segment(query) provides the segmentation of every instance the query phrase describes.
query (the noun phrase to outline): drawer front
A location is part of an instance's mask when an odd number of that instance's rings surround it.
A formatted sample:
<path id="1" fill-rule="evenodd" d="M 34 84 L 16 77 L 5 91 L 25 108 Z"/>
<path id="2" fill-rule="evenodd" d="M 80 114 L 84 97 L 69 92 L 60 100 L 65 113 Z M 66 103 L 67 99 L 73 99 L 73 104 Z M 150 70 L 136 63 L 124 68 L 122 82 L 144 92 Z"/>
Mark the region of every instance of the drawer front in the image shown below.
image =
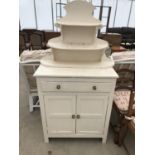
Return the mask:
<path id="1" fill-rule="evenodd" d="M 42 91 L 47 92 L 51 91 L 58 92 L 95 92 L 93 93 L 98 92 L 109 92 L 111 91 L 113 87 L 113 83 L 100 83 L 90 82 L 92 83 L 84 82 L 54 82 L 46 81 L 42 81 L 41 83 L 41 87 Z"/>

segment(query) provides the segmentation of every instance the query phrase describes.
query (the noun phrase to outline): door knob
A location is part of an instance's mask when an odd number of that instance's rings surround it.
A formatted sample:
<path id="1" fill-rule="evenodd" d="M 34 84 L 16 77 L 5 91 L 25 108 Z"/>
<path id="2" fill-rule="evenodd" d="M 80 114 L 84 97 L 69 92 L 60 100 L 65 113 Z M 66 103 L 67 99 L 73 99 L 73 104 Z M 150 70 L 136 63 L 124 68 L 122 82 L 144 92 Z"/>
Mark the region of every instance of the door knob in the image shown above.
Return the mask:
<path id="1" fill-rule="evenodd" d="M 73 113 L 72 118 L 73 119 L 75 119 L 75 115 Z"/>
<path id="2" fill-rule="evenodd" d="M 93 86 L 92 89 L 95 90 L 98 88 L 95 86 Z"/>
<path id="3" fill-rule="evenodd" d="M 78 113 L 77 118 L 78 119 L 80 119 L 80 115 Z"/>
<path id="4" fill-rule="evenodd" d="M 56 88 L 59 89 L 62 87 L 59 85 L 57 85 Z"/>

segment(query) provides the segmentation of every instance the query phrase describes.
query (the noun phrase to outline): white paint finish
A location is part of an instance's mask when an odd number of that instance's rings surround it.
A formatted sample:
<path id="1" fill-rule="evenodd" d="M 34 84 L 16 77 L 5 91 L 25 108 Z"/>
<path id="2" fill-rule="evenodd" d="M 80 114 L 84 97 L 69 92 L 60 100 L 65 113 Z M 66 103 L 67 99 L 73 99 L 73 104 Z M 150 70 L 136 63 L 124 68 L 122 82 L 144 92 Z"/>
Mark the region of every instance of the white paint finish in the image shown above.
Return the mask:
<path id="1" fill-rule="evenodd" d="M 61 30 L 62 38 L 64 43 L 68 43 L 75 44 L 73 43 L 80 44 L 89 44 L 94 43 L 95 37 L 96 39 L 96 27 L 92 27 L 94 26 L 87 28 L 89 27 L 73 26 L 61 26 Z"/>
<path id="2" fill-rule="evenodd" d="M 108 103 L 106 116 L 105 120 L 104 133 L 102 141 L 102 143 L 106 143 L 108 133 L 109 125 L 110 118 L 112 109 L 113 102 L 113 98 L 116 84 L 116 78 L 113 82 L 113 87 L 111 91 L 109 93 L 109 98 Z"/>
<path id="3" fill-rule="evenodd" d="M 62 133 L 58 134 L 50 134 L 50 133 L 47 135 L 51 138 L 102 138 L 103 140 L 103 134 L 95 134 L 97 133 L 93 134 L 94 133 L 90 134 L 84 134 L 86 133 L 78 134 L 60 134 Z"/>
<path id="4" fill-rule="evenodd" d="M 57 24 L 58 26 L 63 25 L 72 26 L 76 25 L 81 26 L 96 26 L 100 27 L 101 26 L 101 22 L 92 16 L 93 12 L 93 11 L 95 8 L 92 4 L 85 1 L 80 1 L 76 0 L 74 1 L 69 3 L 64 7 L 66 10 L 67 11 L 67 15 L 64 17 L 58 20 L 57 19 Z"/>
<path id="5" fill-rule="evenodd" d="M 81 90 L 82 85 L 80 84 L 92 85 L 93 81 L 99 80 L 101 79 L 77 78 L 55 78 L 49 77 L 51 78 L 41 77 L 43 78 L 38 77 L 37 80 L 41 110 L 44 135 L 45 142 L 48 142 L 48 138 L 52 137 L 56 137 L 85 138 L 98 137 L 102 138 L 105 144 L 107 136 L 112 103 L 112 101 L 115 84 L 116 78 L 110 79 L 103 78 L 101 81 L 108 82 L 108 79 L 111 83 L 111 89 L 109 89 L 107 93 L 99 92 L 90 92 L 85 89 L 85 92 L 79 91 L 74 92 L 74 88 L 77 87 L 76 90 Z M 45 82 L 51 82 L 52 85 L 61 82 L 69 87 L 65 87 L 64 88 L 64 92 L 57 92 L 52 89 L 46 88 L 50 85 L 48 83 L 44 92 L 43 86 Z M 80 119 L 72 119 L 72 114 L 80 114 Z M 103 89 L 106 88 L 105 85 L 101 85 L 104 83 L 95 83 Z M 70 89 L 66 91 L 67 88 L 71 88 Z M 77 86 L 73 85 L 77 83 Z"/>
<path id="6" fill-rule="evenodd" d="M 98 119 L 96 118 L 97 119 L 93 118 L 81 118 L 77 120 L 76 127 L 76 133 L 79 134 L 83 134 L 92 136 L 91 135 L 91 134 L 100 135 L 102 134 L 103 137 L 104 132 L 103 134 L 104 128 L 104 123 L 103 119 L 99 118 Z"/>
<path id="7" fill-rule="evenodd" d="M 108 48 L 108 43 L 99 39 L 95 39 L 93 44 L 89 44 L 87 43 L 93 41 L 94 36 L 93 27 L 100 25 L 100 21 L 98 21 L 92 17 L 93 6 L 85 1 L 76 1 L 69 3 L 66 7 L 68 15 L 58 21 L 63 31 L 63 36 L 51 40 L 47 43 L 52 49 L 53 57 L 50 62 L 61 62 L 68 65 L 61 67 L 59 65 L 47 67 L 44 65 L 40 65 L 34 76 L 37 76 L 37 81 L 41 107 L 42 121 L 45 141 L 48 142 L 48 137 L 102 137 L 104 143 L 106 141 L 111 110 L 112 100 L 116 79 L 118 77 L 112 67 L 103 69 L 103 64 L 106 65 L 103 61 L 112 62 L 111 58 L 107 58 L 104 52 Z M 74 31 L 79 34 L 75 35 L 79 38 L 75 39 L 69 31 Z M 40 64 L 45 64 L 51 57 L 43 60 Z M 101 62 L 92 66 L 95 64 L 87 63 L 91 61 Z M 81 34 L 85 28 L 88 28 L 88 33 L 87 31 Z M 73 29 L 71 26 L 62 28 L 63 26 L 73 25 Z M 71 66 L 70 61 L 72 61 L 73 66 Z"/>
<path id="8" fill-rule="evenodd" d="M 85 58 L 83 59 L 87 59 L 87 62 L 70 62 L 54 61 L 53 55 L 52 54 L 48 56 L 46 56 L 43 58 L 42 58 L 40 63 L 44 66 L 49 67 L 64 68 L 104 68 L 102 69 L 108 68 L 112 68 L 114 66 L 114 62 L 111 57 L 107 57 L 104 55 L 102 55 L 102 57 L 103 61 L 93 62 L 88 62 L 88 61 L 87 57 L 82 56 Z M 81 61 L 81 56 L 80 59 Z M 89 61 L 91 60 L 90 58 Z M 79 51 L 78 52 L 79 54 Z"/>
<path id="9" fill-rule="evenodd" d="M 52 77 L 63 78 L 67 77 L 74 78 L 72 77 L 87 78 L 85 77 L 92 78 L 112 78 L 116 79 L 118 76 L 114 70 L 113 68 L 105 68 L 107 69 L 95 68 L 96 69 L 92 68 L 93 69 L 89 68 L 61 68 L 51 67 L 47 67 L 40 65 L 40 66 L 37 70 L 34 75 L 36 77 Z"/>
<path id="10" fill-rule="evenodd" d="M 77 119 L 76 124 L 77 122 L 76 129 L 76 133 L 91 134 L 104 134 L 104 125 L 106 113 L 108 101 L 108 94 L 96 95 L 91 94 L 89 95 L 78 95 L 77 98 L 77 109 L 76 113 L 80 115 L 80 119 Z"/>
<path id="11" fill-rule="evenodd" d="M 62 36 L 55 38 L 51 39 L 48 41 L 47 46 L 52 48 L 53 54 L 53 58 L 55 61 L 74 62 L 99 62 L 102 60 L 102 56 L 109 47 L 109 46 L 108 42 L 94 37 L 96 37 L 96 28 L 91 27 L 73 26 L 61 26 L 62 30 Z"/>
<path id="12" fill-rule="evenodd" d="M 105 51 L 109 47 L 108 42 L 96 38 L 96 31 L 99 26 L 101 26 L 101 21 L 98 20 L 92 16 L 92 15 L 94 8 L 92 4 L 86 1 L 81 1 L 75 0 L 75 1 L 68 3 L 65 7 L 67 14 L 66 16 L 58 20 L 57 21 L 57 26 L 61 29 L 61 33 L 62 35 L 63 36 L 48 40 L 47 46 L 51 47 L 53 52 L 53 57 L 54 61 L 73 62 L 100 62 Z"/>
<path id="13" fill-rule="evenodd" d="M 104 61 L 94 62 L 68 62 L 54 61 L 52 53 L 50 56 L 46 56 L 43 58 L 42 58 L 40 63 L 44 66 L 47 67 L 65 68 L 104 68 L 102 69 L 108 68 L 112 68 L 114 65 L 114 61 L 110 58 L 112 57 L 106 58 L 108 57 L 104 58 Z"/>
<path id="14" fill-rule="evenodd" d="M 76 120 L 72 119 L 72 115 L 75 114 L 75 102 L 76 104 L 75 96 L 62 95 L 58 94 L 60 95 L 49 95 L 51 96 L 45 95 L 44 98 L 45 107 L 47 123 L 48 133 L 52 134 L 71 134 L 75 133 L 75 121 Z"/>
<path id="15" fill-rule="evenodd" d="M 53 49 L 53 51 L 54 61 L 61 62 L 100 62 L 102 58 L 102 56 L 103 50 L 96 50 L 86 51 L 88 50 L 84 51 L 80 50 L 81 51 L 77 50 L 63 50 Z"/>
<path id="16" fill-rule="evenodd" d="M 79 78 L 75 77 L 68 77 L 70 78 L 66 77 L 37 77 L 37 80 L 38 78 L 40 82 L 93 82 L 97 83 L 95 82 L 99 83 L 97 82 L 102 83 L 113 83 L 114 85 L 116 78 L 108 78 L 110 77 L 106 78 L 107 77 L 101 78 L 90 78 L 86 77 L 88 78 L 82 77 L 77 77 Z"/>
<path id="17" fill-rule="evenodd" d="M 85 43 L 88 42 L 83 40 L 90 40 L 85 38 L 93 38 L 91 39 L 92 41 L 94 37 L 94 33 L 92 34 L 90 34 L 83 39 L 80 38 L 84 38 L 82 36 L 76 35 L 76 37 L 72 37 L 72 40 L 70 37 L 71 42 L 75 42 L 73 43 L 67 43 L 63 42 L 63 36 L 51 39 L 48 41 L 47 46 L 52 48 L 53 55 L 53 59 L 56 61 L 63 62 L 61 61 L 68 62 L 102 62 L 100 61 L 104 58 L 103 56 L 105 52 L 109 47 L 109 46 L 108 42 L 97 38 L 95 38 L 93 43 L 91 44 Z M 69 30 L 73 33 L 73 29 Z M 76 42 L 80 42 L 81 43 L 74 43 Z M 62 32 L 65 34 L 68 34 L 66 33 Z M 75 34 L 73 35 L 75 36 Z M 81 42 L 79 41 L 81 40 Z M 93 37 L 90 37 L 91 36 Z"/>
<path id="18" fill-rule="evenodd" d="M 106 81 L 106 83 L 88 82 L 60 82 L 62 81 L 58 82 L 42 81 L 44 82 L 41 82 L 42 91 L 49 92 L 47 91 L 63 92 L 94 92 L 92 93 L 97 92 L 107 92 L 111 91 L 113 84 L 111 83 L 107 83 Z M 57 89 L 57 86 L 60 86 L 60 89 Z M 93 87 L 96 87 L 96 90 L 93 89 Z"/>
<path id="19" fill-rule="evenodd" d="M 47 44 L 47 46 L 52 48 L 66 50 L 77 50 L 81 51 L 80 50 L 84 51 L 88 50 L 86 51 L 93 50 L 102 50 L 109 47 L 108 42 L 101 39 L 96 38 L 94 41 L 94 43 L 90 44 L 81 44 L 83 43 L 77 44 L 69 44 L 69 43 L 67 44 L 63 42 L 62 37 L 58 37 L 56 38 L 50 39 Z"/>
<path id="20" fill-rule="evenodd" d="M 43 131 L 45 144 L 46 143 L 50 142 L 49 141 L 47 129 L 47 123 L 46 114 L 44 100 L 44 95 L 43 97 L 40 85 L 40 81 L 37 79 L 38 94 L 39 95 L 40 105 L 41 116 Z"/>

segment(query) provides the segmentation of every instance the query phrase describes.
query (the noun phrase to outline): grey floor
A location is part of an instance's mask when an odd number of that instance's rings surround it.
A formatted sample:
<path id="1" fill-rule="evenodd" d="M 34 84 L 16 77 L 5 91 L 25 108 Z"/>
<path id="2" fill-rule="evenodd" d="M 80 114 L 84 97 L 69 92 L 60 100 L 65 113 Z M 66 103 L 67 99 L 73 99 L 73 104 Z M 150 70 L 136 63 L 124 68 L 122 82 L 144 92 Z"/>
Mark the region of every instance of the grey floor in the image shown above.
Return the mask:
<path id="1" fill-rule="evenodd" d="M 109 130 L 107 144 L 102 144 L 101 139 L 52 139 L 49 144 L 44 143 L 43 138 L 42 126 L 41 124 L 40 111 L 36 109 L 33 113 L 29 113 L 28 100 L 25 84 L 21 75 L 20 73 L 20 78 L 19 85 L 20 83 L 19 91 L 20 89 L 19 104 L 20 102 L 19 107 L 20 111 L 19 115 L 20 119 L 20 145 L 19 147 L 20 155 L 48 155 L 48 151 L 52 151 L 52 155 L 128 155 L 123 147 L 119 147 L 113 143 L 113 134 L 111 130 Z M 133 137 L 129 135 L 128 137 L 130 137 L 128 141 L 127 142 L 132 153 L 131 155 L 134 155 L 134 143 Z"/>

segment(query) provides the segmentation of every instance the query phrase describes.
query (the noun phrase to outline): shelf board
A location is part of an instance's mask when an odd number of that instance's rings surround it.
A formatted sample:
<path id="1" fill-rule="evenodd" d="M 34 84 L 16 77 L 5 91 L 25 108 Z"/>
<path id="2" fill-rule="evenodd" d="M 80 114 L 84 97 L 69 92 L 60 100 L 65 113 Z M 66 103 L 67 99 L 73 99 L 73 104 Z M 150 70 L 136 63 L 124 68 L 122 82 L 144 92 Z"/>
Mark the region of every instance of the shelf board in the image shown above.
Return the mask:
<path id="1" fill-rule="evenodd" d="M 47 46 L 52 48 L 66 50 L 84 50 L 82 51 L 87 50 L 100 50 L 105 49 L 109 47 L 108 42 L 100 39 L 96 38 L 94 43 L 92 44 L 70 44 L 64 43 L 63 44 L 62 39 L 61 37 L 57 37 L 57 38 L 50 39 L 47 44 Z"/>
<path id="2" fill-rule="evenodd" d="M 92 18 L 85 19 L 79 18 L 81 19 L 76 18 L 76 20 L 65 17 L 64 18 L 58 19 L 56 23 L 56 25 L 72 26 L 85 26 L 83 27 L 89 26 L 98 27 L 102 27 L 102 25 L 100 21 L 96 19 L 91 17 Z"/>
<path id="3" fill-rule="evenodd" d="M 65 62 L 55 61 L 53 57 L 53 54 L 49 55 L 51 56 L 46 56 L 43 58 L 42 58 L 40 63 L 44 66 L 48 67 L 69 68 L 90 68 L 88 69 L 92 68 L 96 68 L 97 69 L 102 68 L 106 69 L 104 68 L 112 68 L 114 66 L 114 62 L 111 57 L 109 58 L 108 58 L 105 56 L 103 56 L 102 61 L 92 62 Z"/>

